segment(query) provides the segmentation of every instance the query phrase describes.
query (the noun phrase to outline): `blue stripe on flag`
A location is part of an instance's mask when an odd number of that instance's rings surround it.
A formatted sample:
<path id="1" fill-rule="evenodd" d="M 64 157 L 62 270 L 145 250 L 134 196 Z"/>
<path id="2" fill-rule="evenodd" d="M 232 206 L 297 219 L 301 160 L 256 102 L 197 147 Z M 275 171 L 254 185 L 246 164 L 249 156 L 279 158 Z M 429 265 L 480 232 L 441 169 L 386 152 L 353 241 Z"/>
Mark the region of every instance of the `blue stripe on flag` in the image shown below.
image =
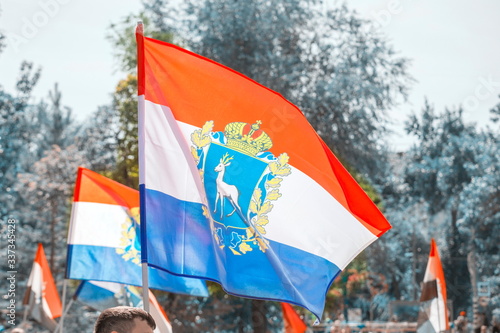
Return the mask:
<path id="1" fill-rule="evenodd" d="M 174 274 L 206 278 L 223 284 L 227 292 L 238 296 L 250 295 L 254 297 L 294 303 L 305 307 L 317 315 L 322 313 L 325 296 L 325 292 L 341 270 L 336 265 L 323 258 L 287 245 L 269 240 L 269 248 L 266 253 L 256 250 L 248 252 L 241 256 L 230 254 L 226 255 L 225 249 L 221 250 L 213 239 L 209 220 L 202 214 L 202 204 L 182 201 L 158 191 L 141 188 L 145 193 L 147 241 L 149 266 L 165 269 Z"/>
<path id="2" fill-rule="evenodd" d="M 138 286 L 142 286 L 142 275 L 141 266 L 125 260 L 117 253 L 115 248 L 98 246 L 80 245 L 76 245 L 68 244 L 68 253 L 71 259 L 68 266 L 67 278 L 72 279 L 105 281 L 114 282 Z M 177 293 L 184 291 L 189 294 L 197 296 L 208 296 L 208 291 L 203 280 L 180 277 L 160 271 L 156 269 L 149 269 L 149 288 L 162 290 Z"/>

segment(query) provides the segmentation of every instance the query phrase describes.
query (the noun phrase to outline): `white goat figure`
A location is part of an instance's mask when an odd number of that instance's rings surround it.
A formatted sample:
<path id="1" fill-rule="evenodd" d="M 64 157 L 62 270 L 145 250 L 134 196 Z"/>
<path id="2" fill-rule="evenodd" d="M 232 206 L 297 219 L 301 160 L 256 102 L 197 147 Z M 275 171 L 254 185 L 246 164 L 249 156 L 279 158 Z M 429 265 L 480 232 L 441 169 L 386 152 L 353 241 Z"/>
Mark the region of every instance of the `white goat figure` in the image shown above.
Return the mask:
<path id="1" fill-rule="evenodd" d="M 218 202 L 220 199 L 221 219 L 223 218 L 224 210 L 224 198 L 227 198 L 232 204 L 234 209 L 231 213 L 226 216 L 230 217 L 238 208 L 241 213 L 241 209 L 238 204 L 239 192 L 236 186 L 234 185 L 227 184 L 223 179 L 225 173 L 226 167 L 230 165 L 230 161 L 234 158 L 229 156 L 228 152 L 220 159 L 220 163 L 215 167 L 214 171 L 219 173 L 216 179 L 217 193 L 216 197 L 214 213 L 217 211 Z"/>

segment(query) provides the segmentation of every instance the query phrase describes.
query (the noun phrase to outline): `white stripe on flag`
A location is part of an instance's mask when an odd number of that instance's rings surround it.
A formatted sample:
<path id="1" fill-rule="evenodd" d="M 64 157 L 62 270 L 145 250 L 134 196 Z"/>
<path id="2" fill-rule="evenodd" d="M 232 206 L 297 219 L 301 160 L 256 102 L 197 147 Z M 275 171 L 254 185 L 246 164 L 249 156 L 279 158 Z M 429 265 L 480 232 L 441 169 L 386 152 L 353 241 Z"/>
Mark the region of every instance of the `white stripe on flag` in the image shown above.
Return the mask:
<path id="1" fill-rule="evenodd" d="M 297 248 L 324 258 L 336 264 L 341 270 L 363 249 L 378 238 L 368 230 L 322 187 L 298 169 L 291 167 L 292 171 L 281 183 L 280 191 L 283 196 L 273 203 L 274 209 L 268 214 L 270 223 L 266 225 L 266 238 Z M 292 221 L 298 221 L 291 228 L 289 223 Z M 310 207 L 321 207 L 321 209 L 310 209 Z M 293 207 L 293 211 L 289 208 Z"/>
<path id="2" fill-rule="evenodd" d="M 68 240 L 68 244 L 77 245 L 88 245 L 121 248 L 120 242 L 122 231 L 122 225 L 127 222 L 128 217 L 127 212 L 127 208 L 117 205 L 87 202 L 73 202 L 72 229 Z"/>
<path id="3" fill-rule="evenodd" d="M 180 200 L 199 203 L 203 202 L 200 195 L 201 185 L 201 181 L 199 182 L 193 177 L 193 173 L 197 175 L 199 173 L 194 163 L 189 163 L 185 157 L 186 153 L 190 155 L 189 146 L 178 129 L 182 124 L 174 120 L 168 107 L 159 105 L 146 100 L 145 107 L 145 135 L 146 144 L 148 148 L 148 152 L 144 166 L 145 170 L 144 179 L 149 189 L 163 192 L 173 196 Z M 184 135 L 186 130 L 194 131 L 197 127 L 185 125 L 190 129 L 183 128 Z M 174 144 L 181 139 L 187 152 L 183 150 L 179 144 Z M 179 179 L 182 179 L 182 186 L 175 186 L 180 183 Z M 171 130 L 165 131 L 166 127 Z"/>

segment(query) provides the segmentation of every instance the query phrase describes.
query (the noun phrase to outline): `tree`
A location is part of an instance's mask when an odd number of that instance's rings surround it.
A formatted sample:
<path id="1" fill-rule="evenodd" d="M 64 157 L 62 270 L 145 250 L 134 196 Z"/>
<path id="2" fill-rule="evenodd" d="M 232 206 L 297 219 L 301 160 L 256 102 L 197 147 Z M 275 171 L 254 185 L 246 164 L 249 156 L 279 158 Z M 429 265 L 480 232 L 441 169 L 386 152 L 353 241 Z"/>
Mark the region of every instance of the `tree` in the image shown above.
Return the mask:
<path id="1" fill-rule="evenodd" d="M 29 107 L 28 103 L 31 92 L 40 77 L 40 70 L 35 70 L 32 63 L 23 62 L 21 66 L 20 77 L 16 85 L 17 91 L 17 96 L 13 96 L 7 93 L 0 87 L 0 186 L 3 190 L 0 194 L 0 214 L 3 219 L 14 215 L 15 204 L 17 199 L 17 195 L 14 191 L 14 185 L 17 180 L 15 175 L 22 170 L 23 160 L 24 156 L 28 150 L 28 142 L 30 134 L 26 129 L 27 125 L 26 113 Z"/>
<path id="2" fill-rule="evenodd" d="M 448 281 L 448 295 L 455 300 L 455 308 L 466 308 L 470 301 L 470 293 L 471 287 L 469 279 L 463 277 L 469 277 L 467 262 L 468 247 L 462 245 L 467 243 L 468 236 L 458 228 L 463 208 L 469 199 L 464 201 L 463 193 L 477 177 L 483 177 L 491 172 L 487 168 L 478 170 L 482 153 L 481 149 L 484 136 L 478 132 L 473 124 L 466 124 L 463 119 L 463 109 L 447 110 L 439 116 L 435 114 L 432 106 L 426 101 L 420 120 L 413 114 L 407 123 L 407 133 L 417 136 L 417 142 L 408 153 L 410 161 L 405 170 L 405 181 L 408 190 L 407 195 L 417 200 L 422 200 L 427 204 L 430 221 L 429 226 L 440 243 L 444 243 L 443 263 Z"/>
<path id="3" fill-rule="evenodd" d="M 115 55 L 119 63 L 120 69 L 129 73 L 126 78 L 122 80 L 117 84 L 113 98 L 113 107 L 117 114 L 116 148 L 117 152 L 116 161 L 116 167 L 110 176 L 113 179 L 133 188 L 138 188 L 138 138 L 137 134 L 138 130 L 137 123 L 137 76 L 134 74 L 137 62 L 136 57 L 135 26 L 138 20 L 143 21 L 146 27 L 146 32 L 154 38 L 166 41 L 171 41 L 172 37 L 171 33 L 167 31 L 161 31 L 155 25 L 144 13 L 140 13 L 138 16 L 130 15 L 124 18 L 121 22 L 111 25 L 108 38 L 114 47 L 115 51 Z"/>
<path id="4" fill-rule="evenodd" d="M 56 145 L 62 148 L 66 147 L 73 143 L 75 136 L 79 129 L 79 125 L 76 125 L 70 108 L 61 104 L 62 95 L 56 82 L 53 91 L 49 91 L 50 109 L 48 109 L 46 104 L 42 102 L 38 110 L 38 122 L 41 127 L 41 151 L 49 150 L 52 146 Z"/>
<path id="5" fill-rule="evenodd" d="M 75 121 L 69 107 L 62 106 L 61 101 L 62 95 L 56 82 L 53 91 L 48 92 L 49 102 L 42 100 L 37 104 L 30 106 L 27 111 L 26 124 L 29 135 L 27 139 L 30 149 L 30 153 L 25 162 L 28 171 L 31 165 L 43 157 L 46 151 L 50 150 L 55 145 L 64 148 L 70 145 L 74 142 L 74 138 L 80 127 Z"/>
<path id="6" fill-rule="evenodd" d="M 116 136 L 117 140 L 117 164 L 113 173 L 112 178 L 130 187 L 138 189 L 139 182 L 138 147 L 138 128 L 137 95 L 137 77 L 133 75 L 129 74 L 126 79 L 120 81 L 117 86 L 113 98 L 114 108 L 118 114 L 118 121 L 119 131 Z"/>
<path id="7" fill-rule="evenodd" d="M 97 172 L 104 173 L 109 177 L 116 166 L 117 154 L 117 138 L 119 133 L 118 122 L 118 118 L 114 109 L 110 106 L 100 106 L 85 122 L 80 132 L 76 138 L 76 143 L 79 151 L 83 152 L 88 163 L 90 169 Z"/>
<path id="8" fill-rule="evenodd" d="M 45 239 L 42 243 L 49 244 L 49 265 L 53 275 L 56 276 L 60 273 L 65 261 L 65 242 L 57 241 L 66 238 L 68 217 L 69 219 L 71 198 L 78 168 L 86 164 L 81 152 L 78 151 L 74 145 L 69 146 L 64 150 L 55 144 L 50 151 L 46 151 L 45 156 L 33 165 L 33 170 L 29 173 L 23 173 L 19 175 L 19 183 L 17 187 L 23 198 L 27 208 L 24 215 L 25 222 L 32 227 L 33 243 Z"/>
<path id="9" fill-rule="evenodd" d="M 150 16 L 143 12 L 142 12 L 137 15 L 129 15 L 123 18 L 120 22 L 111 24 L 110 28 L 110 32 L 107 37 L 113 47 L 118 64 L 119 69 L 130 74 L 135 73 L 137 65 L 137 57 L 135 35 L 135 28 L 138 21 L 142 21 L 145 27 L 145 35 L 152 38 L 168 42 L 172 41 L 173 37 L 172 33 L 157 19 L 151 19 Z M 157 25 L 161 23 L 161 27 Z"/>
<path id="10" fill-rule="evenodd" d="M 15 95 L 9 94 L 0 87 L 0 189 L 0 213 L 2 237 L 0 258 L 6 262 L 7 258 L 7 219 L 16 219 L 16 237 L 17 241 L 15 250 L 19 253 L 30 253 L 28 248 L 34 246 L 29 242 L 24 242 L 25 221 L 20 219 L 21 197 L 16 188 L 18 173 L 25 171 L 27 167 L 30 153 L 30 140 L 31 134 L 28 119 L 28 115 L 30 107 L 29 102 L 32 90 L 40 76 L 40 70 L 34 69 L 33 64 L 24 61 L 21 65 L 20 75 L 16 87 Z M 28 271 L 33 259 L 19 254 L 16 263 L 16 269 L 20 272 Z M 24 280 L 21 272 L 19 276 L 20 286 L 23 285 Z M 2 279 L 6 277 L 6 271 L 0 275 Z"/>
<path id="11" fill-rule="evenodd" d="M 476 152 L 476 159 L 477 163 L 466 166 L 473 175 L 471 181 L 460 194 L 460 208 L 458 226 L 459 232 L 464 235 L 465 242 L 464 246 L 468 252 L 468 266 L 471 278 L 474 302 L 477 306 L 478 296 L 476 282 L 489 282 L 493 297 L 490 302 L 491 308 L 500 308 L 500 299 L 499 295 L 500 281 L 500 248 L 497 236 L 500 232 L 500 194 L 498 190 L 500 186 L 500 139 L 497 132 L 491 132 L 482 132 L 475 141 L 464 142 L 463 144 L 474 148 Z M 487 308 L 482 308 L 483 313 L 490 312 Z"/>

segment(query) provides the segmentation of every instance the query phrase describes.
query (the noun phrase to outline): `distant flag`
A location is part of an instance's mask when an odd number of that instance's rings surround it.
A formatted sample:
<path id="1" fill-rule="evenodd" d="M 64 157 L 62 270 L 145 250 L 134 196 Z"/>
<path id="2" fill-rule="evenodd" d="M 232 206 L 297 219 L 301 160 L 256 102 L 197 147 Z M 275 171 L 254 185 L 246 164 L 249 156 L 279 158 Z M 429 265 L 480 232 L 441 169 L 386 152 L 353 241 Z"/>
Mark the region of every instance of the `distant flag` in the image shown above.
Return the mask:
<path id="1" fill-rule="evenodd" d="M 318 317 L 322 315 L 326 293 L 332 281 L 353 258 L 391 227 L 389 223 L 313 129 L 300 110 L 277 93 L 222 65 L 173 45 L 142 36 L 141 23 L 138 27 L 139 153 L 141 204 L 141 241 L 143 245 L 142 260 L 150 266 L 180 275 L 198 277 L 219 282 L 228 293 L 239 296 L 288 302 L 307 308 Z"/>
<path id="2" fill-rule="evenodd" d="M 307 331 L 307 326 L 299 316 L 290 304 L 286 303 L 281 303 L 284 323 L 285 333 L 303 333 Z"/>
<path id="3" fill-rule="evenodd" d="M 123 292 L 123 285 L 118 283 L 98 281 L 81 281 L 81 282 L 73 298 L 96 310 L 100 311 L 120 305 L 119 299 Z"/>
<path id="4" fill-rule="evenodd" d="M 450 327 L 448 318 L 447 299 L 445 278 L 437 246 L 432 238 L 430 252 L 427 266 L 423 282 L 422 292 L 420 300 L 420 310 L 417 328 L 417 332 L 421 333 L 448 332 Z"/>
<path id="5" fill-rule="evenodd" d="M 47 261 L 42 244 L 39 242 L 37 251 L 27 285 L 27 289 L 24 298 L 23 303 L 28 314 L 43 326 L 52 331 L 54 331 L 57 325 L 54 319 L 60 317 L 62 313 L 62 307 L 60 298 Z"/>
<path id="6" fill-rule="evenodd" d="M 141 248 L 139 237 L 139 192 L 87 169 L 79 168 L 75 188 L 68 240 L 67 279 L 75 279 L 114 282 L 138 286 L 142 286 L 142 273 L 140 264 Z M 153 268 L 149 268 L 149 283 L 152 288 L 178 293 L 182 293 L 199 296 L 208 296 L 208 291 L 203 280 L 175 276 Z"/>
<path id="7" fill-rule="evenodd" d="M 172 333 L 172 327 L 167 315 L 164 310 L 158 302 L 151 290 L 149 290 L 149 303 L 150 305 L 149 310 L 151 315 L 154 319 L 156 324 L 156 329 L 153 331 L 156 333 Z"/>

